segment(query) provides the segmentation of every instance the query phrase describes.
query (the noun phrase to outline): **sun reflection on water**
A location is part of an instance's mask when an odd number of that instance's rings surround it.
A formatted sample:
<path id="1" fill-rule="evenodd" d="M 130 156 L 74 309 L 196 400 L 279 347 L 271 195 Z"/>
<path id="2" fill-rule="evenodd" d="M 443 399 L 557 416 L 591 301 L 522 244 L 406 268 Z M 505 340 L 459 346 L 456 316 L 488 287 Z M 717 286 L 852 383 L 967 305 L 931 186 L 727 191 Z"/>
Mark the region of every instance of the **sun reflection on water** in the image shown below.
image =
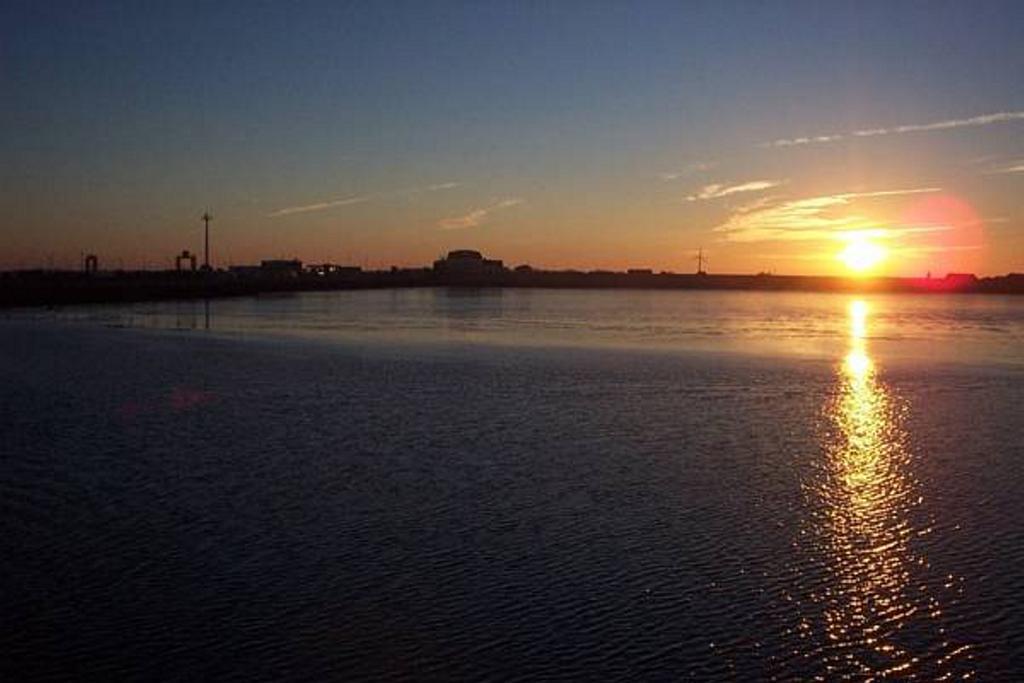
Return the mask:
<path id="1" fill-rule="evenodd" d="M 812 596 L 823 645 L 812 654 L 832 678 L 941 677 L 957 669 L 958 677 L 970 672 L 950 654 L 962 654 L 948 639 L 941 622 L 942 611 L 924 576 L 929 564 L 915 548 L 914 538 L 930 532 L 919 509 L 922 501 L 910 468 L 910 451 L 904 424 L 906 407 L 884 384 L 868 351 L 870 305 L 859 298 L 848 305 L 848 349 L 836 376 L 836 390 L 825 411 L 824 461 L 810 490 L 809 530 L 824 577 Z M 818 630 L 805 620 L 804 630 Z"/>

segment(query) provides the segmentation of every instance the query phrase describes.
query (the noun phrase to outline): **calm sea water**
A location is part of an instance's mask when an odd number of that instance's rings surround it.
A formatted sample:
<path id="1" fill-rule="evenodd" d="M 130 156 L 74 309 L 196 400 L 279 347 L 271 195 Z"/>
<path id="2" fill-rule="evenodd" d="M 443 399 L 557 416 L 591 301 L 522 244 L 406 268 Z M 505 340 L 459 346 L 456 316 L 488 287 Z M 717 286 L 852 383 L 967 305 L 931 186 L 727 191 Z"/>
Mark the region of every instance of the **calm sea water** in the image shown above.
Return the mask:
<path id="1" fill-rule="evenodd" d="M 1020 522 L 1024 469 L 1024 300 L 998 297 L 854 297 L 810 294 L 426 289 L 335 293 L 8 313 L 0 321 L 0 567 L 3 679 L 274 680 L 541 679 L 861 680 L 883 678 L 1021 680 L 1024 670 L 1024 526 Z"/>

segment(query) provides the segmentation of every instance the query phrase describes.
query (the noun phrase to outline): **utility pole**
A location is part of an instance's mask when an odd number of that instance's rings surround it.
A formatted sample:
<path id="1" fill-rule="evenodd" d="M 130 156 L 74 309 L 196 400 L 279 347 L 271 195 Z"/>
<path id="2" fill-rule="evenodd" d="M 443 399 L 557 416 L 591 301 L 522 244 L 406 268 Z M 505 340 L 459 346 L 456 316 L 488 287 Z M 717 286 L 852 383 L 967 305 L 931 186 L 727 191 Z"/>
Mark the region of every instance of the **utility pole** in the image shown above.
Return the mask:
<path id="1" fill-rule="evenodd" d="M 701 247 L 696 258 L 698 266 L 697 271 L 697 275 L 706 275 L 705 267 L 707 262 L 705 257 L 703 255 L 702 247 Z"/>
<path id="2" fill-rule="evenodd" d="M 208 211 L 203 213 L 202 219 L 205 225 L 205 237 L 204 260 L 204 264 L 203 269 L 207 271 L 211 269 L 209 259 L 209 221 L 213 218 Z"/>

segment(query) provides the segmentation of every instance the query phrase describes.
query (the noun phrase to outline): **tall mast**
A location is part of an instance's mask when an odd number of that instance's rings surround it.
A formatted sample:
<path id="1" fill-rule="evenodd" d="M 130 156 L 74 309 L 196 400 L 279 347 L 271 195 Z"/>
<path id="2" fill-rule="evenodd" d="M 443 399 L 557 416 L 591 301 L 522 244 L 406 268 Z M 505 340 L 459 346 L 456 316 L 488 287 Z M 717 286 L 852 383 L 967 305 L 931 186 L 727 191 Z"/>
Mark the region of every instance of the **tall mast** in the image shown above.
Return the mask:
<path id="1" fill-rule="evenodd" d="M 204 270 L 210 270 L 209 253 L 209 223 L 212 218 L 208 211 L 203 213 L 202 219 L 205 225 L 204 259 Z"/>
<path id="2" fill-rule="evenodd" d="M 702 247 L 700 247 L 696 259 L 698 264 L 697 273 L 699 275 L 705 274 L 705 270 L 706 260 L 703 256 L 703 252 Z"/>

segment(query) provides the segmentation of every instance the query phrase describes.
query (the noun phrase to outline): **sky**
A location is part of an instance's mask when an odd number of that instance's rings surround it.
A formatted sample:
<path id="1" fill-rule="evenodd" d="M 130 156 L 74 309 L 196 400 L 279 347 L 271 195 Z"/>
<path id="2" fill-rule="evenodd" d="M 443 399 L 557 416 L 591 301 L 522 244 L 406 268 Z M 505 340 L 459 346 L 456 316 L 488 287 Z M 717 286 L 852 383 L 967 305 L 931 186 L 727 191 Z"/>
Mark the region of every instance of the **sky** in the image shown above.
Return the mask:
<path id="1" fill-rule="evenodd" d="M 5 2 L 0 11 L 0 268 L 77 267 L 83 253 L 97 253 L 102 268 L 167 268 L 182 249 L 202 252 L 202 212 L 211 211 L 211 261 L 219 267 L 277 257 L 378 267 L 426 265 L 449 249 L 474 248 L 508 263 L 554 268 L 693 271 L 701 248 L 710 272 L 820 274 L 844 272 L 837 254 L 852 242 L 872 241 L 888 253 L 877 273 L 899 275 L 1024 272 L 1024 2 L 609 2 L 148 2 Z"/>

